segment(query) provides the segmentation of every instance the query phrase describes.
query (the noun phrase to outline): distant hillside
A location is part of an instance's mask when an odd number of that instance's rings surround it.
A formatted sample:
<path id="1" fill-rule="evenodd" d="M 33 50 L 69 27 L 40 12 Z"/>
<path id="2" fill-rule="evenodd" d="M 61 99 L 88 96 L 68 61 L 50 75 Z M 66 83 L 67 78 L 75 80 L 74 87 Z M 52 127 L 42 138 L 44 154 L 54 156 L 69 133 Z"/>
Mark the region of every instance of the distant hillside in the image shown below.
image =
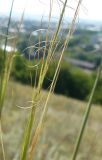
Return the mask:
<path id="1" fill-rule="evenodd" d="M 82 121 L 82 117 L 84 113 L 86 108 L 86 104 L 80 101 L 79 101 L 61 96 L 51 95 L 51 97 L 49 103 L 49 107 L 45 123 L 45 126 L 41 135 L 41 137 L 38 147 L 37 145 L 36 153 L 34 159 L 39 160 L 67 160 L 71 157 L 80 126 L 80 125 Z M 2 117 L 2 122 L 4 135 L 3 135 L 5 151 L 7 160 L 17 160 L 19 159 L 20 149 L 22 141 L 23 133 L 25 127 L 26 121 L 28 115 L 30 110 L 23 109 L 16 107 L 18 106 L 25 107 L 30 105 L 31 98 L 32 88 L 28 86 L 22 85 L 18 83 L 10 82 L 9 85 L 7 92 L 7 96 L 5 101 L 5 105 Z M 102 139 L 102 110 L 100 106 L 92 106 L 92 108 L 90 116 L 84 136 L 80 149 L 78 156 L 78 160 L 101 160 L 102 154 L 102 144 L 100 140 Z M 42 91 L 42 100 L 39 105 L 38 107 L 36 117 L 37 115 L 37 120 L 39 119 L 44 102 L 47 92 Z M 2 158 L 1 149 L 0 150 L 0 160 L 4 159 Z"/>

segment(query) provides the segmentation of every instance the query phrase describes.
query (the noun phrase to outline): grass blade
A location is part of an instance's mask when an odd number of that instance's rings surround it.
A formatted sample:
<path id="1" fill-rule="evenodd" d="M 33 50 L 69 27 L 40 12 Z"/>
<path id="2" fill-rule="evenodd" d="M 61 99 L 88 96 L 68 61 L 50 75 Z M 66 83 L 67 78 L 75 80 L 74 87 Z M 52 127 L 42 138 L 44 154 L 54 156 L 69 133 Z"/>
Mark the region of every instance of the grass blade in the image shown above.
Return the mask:
<path id="1" fill-rule="evenodd" d="M 6 160 L 5 155 L 4 145 L 3 140 L 2 129 L 1 122 L 1 118 L 0 120 L 0 135 L 1 145 L 3 157 L 3 160 Z"/>
<path id="2" fill-rule="evenodd" d="M 12 0 L 11 8 L 10 11 L 8 23 L 7 27 L 6 36 L 4 48 L 4 63 L 3 70 L 1 75 L 1 79 L 0 94 L 0 116 L 1 118 L 1 114 L 3 106 L 4 99 L 5 95 L 6 89 L 7 84 L 9 75 L 8 70 L 8 60 L 6 54 L 6 50 L 7 42 L 8 38 L 7 40 L 8 36 L 9 30 L 11 19 L 12 12 L 13 8 L 14 0 Z"/>
<path id="3" fill-rule="evenodd" d="M 6 49 L 8 38 L 9 31 L 11 19 L 12 13 L 14 2 L 14 0 L 12 0 L 12 4 L 11 5 L 9 17 L 8 22 L 6 34 L 6 37 L 4 47 L 4 60 L 5 58 L 6 54 L 5 56 L 6 52 Z"/>
<path id="4" fill-rule="evenodd" d="M 80 130 L 76 143 L 75 148 L 73 153 L 72 158 L 71 160 L 76 160 L 76 159 L 78 152 L 81 142 L 85 128 L 89 115 L 91 109 L 93 97 L 98 83 L 101 73 L 101 65 L 98 70 L 96 80 L 95 80 L 93 88 L 90 96 L 89 101 L 87 106 L 86 111 L 84 115 L 84 116 Z"/>

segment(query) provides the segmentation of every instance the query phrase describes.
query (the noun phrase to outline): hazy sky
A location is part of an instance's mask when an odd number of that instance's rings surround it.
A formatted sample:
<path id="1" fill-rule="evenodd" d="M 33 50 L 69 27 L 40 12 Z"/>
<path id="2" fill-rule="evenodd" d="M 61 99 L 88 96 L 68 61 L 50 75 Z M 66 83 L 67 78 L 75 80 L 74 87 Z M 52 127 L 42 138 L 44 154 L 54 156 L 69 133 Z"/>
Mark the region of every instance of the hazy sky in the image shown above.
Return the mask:
<path id="1" fill-rule="evenodd" d="M 26 15 L 30 15 L 37 16 L 42 15 L 47 16 L 49 12 L 49 4 L 50 0 L 15 0 L 13 12 L 15 14 L 21 14 L 24 7 L 26 4 Z M 80 9 L 79 18 L 85 19 L 100 20 L 102 21 L 102 0 L 83 0 L 83 1 L 82 5 Z M 3 15 L 7 14 L 10 8 L 10 7 L 12 0 L 0 0 L 0 14 L 2 13 Z M 62 2 L 61 4 L 60 0 L 52 0 L 54 1 L 53 8 L 53 16 L 59 16 L 61 7 L 62 7 Z M 72 6 L 70 7 L 75 8 L 77 4 L 78 0 L 68 0 L 68 6 Z M 70 8 L 67 7 L 66 10 L 66 14 L 65 12 L 66 17 L 69 16 L 73 16 L 74 10 Z M 61 0 L 64 1 L 66 0 Z"/>

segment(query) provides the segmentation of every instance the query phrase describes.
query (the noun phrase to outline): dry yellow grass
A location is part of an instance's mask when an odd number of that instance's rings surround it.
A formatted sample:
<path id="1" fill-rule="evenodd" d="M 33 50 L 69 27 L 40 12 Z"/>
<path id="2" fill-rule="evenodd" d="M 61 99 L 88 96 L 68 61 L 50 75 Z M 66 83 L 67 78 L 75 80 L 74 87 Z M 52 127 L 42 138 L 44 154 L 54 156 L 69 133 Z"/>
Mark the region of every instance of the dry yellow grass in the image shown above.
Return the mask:
<path id="1" fill-rule="evenodd" d="M 51 95 L 49 103 L 49 107 L 47 115 L 45 122 L 45 126 L 42 132 L 40 140 L 38 145 L 36 149 L 35 159 L 38 160 L 67 160 L 71 157 L 80 126 L 85 109 L 86 104 L 83 102 L 69 98 L 64 97 L 59 95 Z M 20 154 L 23 132 L 25 127 L 26 119 L 29 113 L 30 109 L 23 109 L 16 107 L 19 106 L 26 107 L 30 105 L 31 97 L 33 88 L 11 81 L 8 86 L 7 94 L 5 102 L 2 117 L 3 135 L 6 157 L 7 160 L 18 160 Z M 102 154 L 102 145 L 101 141 L 102 137 L 102 110 L 101 106 L 93 106 L 91 112 L 81 145 L 77 159 L 82 160 L 101 160 Z M 42 100 L 39 104 L 36 115 L 37 116 L 36 123 L 37 124 L 43 107 L 43 103 L 48 92 L 42 91 Z M 2 155 L 0 152 L 0 160 L 2 160 Z"/>

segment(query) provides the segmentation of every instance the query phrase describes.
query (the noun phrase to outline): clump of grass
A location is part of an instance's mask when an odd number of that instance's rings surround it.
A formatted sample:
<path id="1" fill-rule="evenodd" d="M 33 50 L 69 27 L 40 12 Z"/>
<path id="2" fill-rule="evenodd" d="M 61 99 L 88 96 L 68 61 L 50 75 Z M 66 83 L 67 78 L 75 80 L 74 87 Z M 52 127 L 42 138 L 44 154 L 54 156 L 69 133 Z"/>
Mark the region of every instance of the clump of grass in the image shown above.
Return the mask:
<path id="1" fill-rule="evenodd" d="M 56 42 L 58 38 L 59 33 L 61 28 L 62 23 L 65 10 L 67 4 L 67 0 L 66 0 L 64 4 L 63 3 L 63 7 L 58 24 L 56 31 L 51 41 L 52 42 L 50 47 L 48 51 L 48 55 L 46 59 L 45 63 L 43 63 L 41 69 L 39 79 L 37 90 L 35 94 L 33 95 L 32 102 L 33 102 L 32 106 L 32 110 L 29 118 L 28 119 L 28 123 L 27 127 L 25 131 L 25 135 L 23 145 L 21 156 L 21 160 L 25 160 L 27 155 L 27 152 L 30 140 L 32 129 L 34 121 L 36 109 L 36 106 L 40 98 L 40 96 L 42 85 L 48 69 L 50 63 L 54 54 L 54 49 L 56 46 Z M 33 139 L 32 141 L 31 139 L 31 144 L 29 156 L 29 159 L 32 160 L 33 156 L 33 153 L 35 149 L 38 139 L 44 123 L 45 115 L 46 117 L 47 108 L 47 104 L 51 93 L 54 89 L 59 72 L 61 63 L 65 49 L 69 42 L 71 35 L 72 35 L 75 23 L 78 13 L 81 2 L 81 0 L 79 0 L 77 7 L 75 11 L 74 17 L 72 21 L 72 23 L 69 30 L 65 40 L 63 49 L 62 50 L 61 55 L 59 59 L 59 60 L 52 83 L 44 106 L 40 120 L 34 134 Z"/>
<path id="2" fill-rule="evenodd" d="M 82 1 L 79 1 L 75 12 L 74 17 L 72 21 L 72 23 L 69 30 L 64 43 L 64 47 L 63 47 L 59 61 L 56 69 L 55 74 L 53 78 L 52 84 L 51 85 L 50 90 L 47 97 L 44 107 L 41 118 L 35 133 L 34 136 L 33 140 L 32 141 L 30 153 L 30 160 L 32 160 L 34 150 L 36 146 L 37 141 L 39 137 L 41 130 L 43 126 L 44 121 L 48 107 L 48 105 L 47 107 L 48 101 L 50 97 L 51 92 L 53 92 L 58 76 L 60 70 L 61 60 L 62 60 L 65 49 L 68 44 L 70 40 L 71 35 L 72 35 L 75 23 L 78 13 L 81 2 Z"/>
<path id="3" fill-rule="evenodd" d="M 4 160 L 5 160 L 5 154 L 3 142 L 2 131 L 1 120 L 1 116 L 4 102 L 6 91 L 8 81 L 9 77 L 12 64 L 12 61 L 7 57 L 6 53 L 7 39 L 8 41 L 7 37 L 8 39 L 9 30 L 11 19 L 12 12 L 14 1 L 15 0 L 13 0 L 11 6 L 9 17 L 7 28 L 6 35 L 5 43 L 4 47 L 4 51 L 3 64 L 3 70 L 1 74 L 0 81 L 0 136 L 2 148 L 2 151 Z"/>
<path id="4" fill-rule="evenodd" d="M 2 127 L 1 120 L 3 107 L 5 98 L 6 91 L 10 75 L 12 68 L 13 60 L 15 56 L 15 49 L 18 38 L 17 35 L 15 40 L 14 38 L 13 49 L 11 53 L 7 53 L 6 48 L 8 43 L 9 31 L 11 21 L 13 8 L 14 4 L 14 0 L 12 0 L 12 2 L 9 15 L 7 27 L 6 34 L 5 42 L 4 46 L 3 57 L 3 67 L 0 78 L 0 129 L 1 139 L 2 151 L 4 160 L 5 160 L 5 155 L 3 142 L 2 133 Z M 21 19 L 18 33 L 19 33 L 21 25 L 22 24 L 24 15 L 25 9 L 24 9 Z"/>
<path id="5" fill-rule="evenodd" d="M 21 156 L 21 160 L 27 159 L 26 158 L 28 147 L 30 140 L 31 133 L 34 121 L 36 108 L 36 104 L 38 103 L 40 95 L 43 82 L 49 66 L 49 63 L 51 59 L 51 57 L 53 53 L 53 51 L 56 45 L 56 40 L 57 40 L 60 29 L 64 14 L 67 2 L 67 0 L 66 0 L 64 5 L 62 11 L 59 21 L 56 31 L 52 39 L 51 47 L 49 48 L 48 55 L 46 59 L 46 62 L 44 63 L 42 63 L 42 65 L 41 69 L 38 83 L 37 90 L 35 94 L 33 94 L 32 101 L 33 102 L 32 107 L 31 113 L 29 118 L 28 119 L 28 123 L 27 127 L 25 131 L 25 135 L 23 144 Z"/>
<path id="6" fill-rule="evenodd" d="M 11 20 L 13 8 L 14 2 L 14 0 L 12 0 L 12 2 L 10 10 L 8 22 L 5 41 L 4 47 L 3 62 L 3 68 L 0 79 L 0 84 L 1 82 L 0 87 L 0 118 L 1 116 L 2 111 L 5 95 L 7 86 L 10 75 L 10 74 L 12 67 L 13 60 L 16 55 L 14 53 L 17 42 L 19 37 L 16 35 L 16 39 L 14 39 L 13 44 L 13 48 L 12 52 L 8 54 L 6 50 L 7 45 L 8 41 L 9 31 Z M 22 14 L 18 30 L 18 33 L 17 34 L 19 35 L 21 24 L 22 24 L 25 11 L 25 7 L 24 10 Z"/>

